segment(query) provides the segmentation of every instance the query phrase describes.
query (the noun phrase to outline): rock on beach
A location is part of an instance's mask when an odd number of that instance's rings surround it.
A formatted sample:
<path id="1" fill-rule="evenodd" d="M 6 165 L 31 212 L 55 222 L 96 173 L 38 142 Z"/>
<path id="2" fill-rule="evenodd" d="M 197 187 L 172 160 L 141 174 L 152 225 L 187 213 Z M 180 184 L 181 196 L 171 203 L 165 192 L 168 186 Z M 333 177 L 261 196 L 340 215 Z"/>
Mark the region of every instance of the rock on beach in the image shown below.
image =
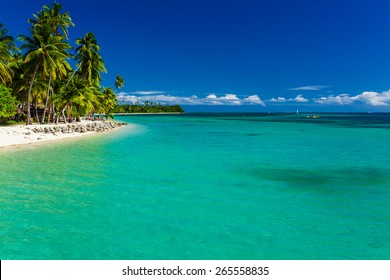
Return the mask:
<path id="1" fill-rule="evenodd" d="M 75 123 L 59 124 L 32 125 L 28 126 L 23 125 L 3 127 L 0 127 L 0 148 L 9 146 L 39 142 L 57 140 L 91 134 L 109 131 L 127 124 L 127 123 L 111 121 L 97 120 L 99 121 L 84 121 Z"/>

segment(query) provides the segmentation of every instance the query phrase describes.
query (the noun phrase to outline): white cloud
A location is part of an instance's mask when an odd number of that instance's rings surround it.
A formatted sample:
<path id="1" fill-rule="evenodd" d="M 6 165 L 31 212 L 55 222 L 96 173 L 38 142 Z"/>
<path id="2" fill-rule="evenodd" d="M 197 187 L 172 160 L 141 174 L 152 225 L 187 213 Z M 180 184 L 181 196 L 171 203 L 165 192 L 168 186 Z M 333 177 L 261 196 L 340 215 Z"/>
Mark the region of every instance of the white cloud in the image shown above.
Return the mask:
<path id="1" fill-rule="evenodd" d="M 279 102 L 283 103 L 286 102 L 286 98 L 282 97 L 276 97 L 278 98 L 273 98 L 268 101 L 273 102 Z"/>
<path id="2" fill-rule="evenodd" d="M 379 93 L 377 92 L 364 92 L 360 94 L 353 96 L 346 94 L 341 94 L 336 96 L 332 95 L 325 97 L 321 97 L 313 100 L 314 102 L 322 104 L 333 104 L 348 105 L 353 103 L 358 102 L 364 103 L 373 106 L 390 106 L 390 90 Z"/>
<path id="3" fill-rule="evenodd" d="M 139 102 L 152 101 L 157 103 L 168 104 L 193 105 L 250 105 L 248 104 L 256 105 L 260 105 L 265 106 L 264 102 L 260 98 L 258 95 L 253 95 L 247 96 L 243 98 L 239 98 L 236 94 L 225 94 L 219 97 L 217 94 L 213 93 L 208 94 L 205 98 L 200 98 L 196 95 L 188 96 L 178 96 L 166 94 L 157 94 L 151 95 L 141 94 L 138 96 L 134 95 L 134 92 L 127 93 L 121 92 L 117 94 L 119 102 L 127 102 L 132 103 Z"/>
<path id="4" fill-rule="evenodd" d="M 335 96 L 331 95 L 326 97 L 322 97 L 315 99 L 314 98 L 314 102 L 321 104 L 335 104 L 346 105 L 351 104 L 354 102 L 348 94 L 340 94 L 342 95 Z"/>
<path id="5" fill-rule="evenodd" d="M 206 103 L 217 105 L 241 105 L 241 100 L 234 94 L 226 94 L 223 96 L 218 97 L 216 94 L 212 93 L 205 97 L 207 98 L 203 99 L 203 102 Z"/>
<path id="6" fill-rule="evenodd" d="M 295 90 L 293 91 L 299 90 L 316 91 L 326 88 L 330 87 L 328 86 L 314 85 L 316 86 L 304 86 L 293 88 L 288 89 L 291 90 Z"/>
<path id="7" fill-rule="evenodd" d="M 234 94 L 227 94 L 223 97 L 220 98 L 227 100 L 236 101 L 240 99 Z"/>
<path id="8" fill-rule="evenodd" d="M 373 92 L 363 92 L 363 93 L 353 97 L 351 97 L 355 100 L 360 101 L 367 104 L 375 106 L 386 106 L 390 105 L 390 90 L 381 93 Z"/>
<path id="9" fill-rule="evenodd" d="M 230 103 L 238 105 L 239 105 L 243 102 L 234 94 L 225 94 L 225 95 L 218 98 L 219 101 L 222 101 L 222 103 Z"/>
<path id="10" fill-rule="evenodd" d="M 302 94 L 298 95 L 294 98 L 293 99 L 291 98 L 290 97 L 289 101 L 293 101 L 301 103 L 308 102 L 309 100 L 305 98 L 304 98 Z"/>
<path id="11" fill-rule="evenodd" d="M 151 101 L 156 103 L 171 104 L 200 104 L 199 98 L 194 95 L 190 97 L 179 96 L 175 96 L 164 94 L 158 94 L 158 92 L 165 93 L 164 91 L 152 91 L 155 93 L 146 94 L 145 91 L 137 91 L 138 95 L 134 95 L 135 92 L 128 92 L 130 93 L 123 92 L 117 93 L 117 97 L 119 102 L 129 103 L 133 103 L 133 104 L 137 102 L 142 103 L 146 101 Z M 139 92 L 144 92 L 143 94 Z"/>
<path id="12" fill-rule="evenodd" d="M 217 99 L 217 98 L 216 94 L 210 94 L 205 98 L 208 99 Z"/>
<path id="13" fill-rule="evenodd" d="M 243 99 L 244 102 L 251 104 L 258 104 L 264 106 L 265 106 L 265 104 L 260 98 L 258 95 L 250 95 L 252 96 L 248 96 L 248 97 Z"/>
<path id="14" fill-rule="evenodd" d="M 117 94 L 118 102 L 122 102 L 133 103 L 133 104 L 137 102 L 139 102 L 139 98 L 133 95 L 128 95 L 121 93 L 119 93 Z"/>
<path id="15" fill-rule="evenodd" d="M 166 92 L 162 91 L 134 91 L 136 92 L 132 92 L 129 94 L 138 95 L 150 95 L 163 94 Z"/>
<path id="16" fill-rule="evenodd" d="M 188 96 L 179 96 L 167 94 L 165 91 L 137 91 L 133 92 L 123 92 L 117 93 L 118 101 L 120 102 L 133 103 L 138 102 L 142 103 L 146 101 L 152 101 L 157 103 L 168 104 L 193 105 L 258 105 L 265 106 L 265 102 L 257 95 L 238 96 L 235 94 L 222 94 L 211 93 L 204 97 L 200 97 L 196 95 Z M 367 91 L 356 95 L 345 94 L 322 96 L 317 98 L 309 99 L 305 98 L 301 93 L 294 98 L 288 98 L 282 97 L 272 98 L 265 101 L 272 103 L 287 103 L 291 102 L 304 103 L 311 101 L 318 104 L 331 105 L 350 105 L 356 103 L 361 103 L 373 106 L 390 106 L 390 90 L 382 92 Z"/>

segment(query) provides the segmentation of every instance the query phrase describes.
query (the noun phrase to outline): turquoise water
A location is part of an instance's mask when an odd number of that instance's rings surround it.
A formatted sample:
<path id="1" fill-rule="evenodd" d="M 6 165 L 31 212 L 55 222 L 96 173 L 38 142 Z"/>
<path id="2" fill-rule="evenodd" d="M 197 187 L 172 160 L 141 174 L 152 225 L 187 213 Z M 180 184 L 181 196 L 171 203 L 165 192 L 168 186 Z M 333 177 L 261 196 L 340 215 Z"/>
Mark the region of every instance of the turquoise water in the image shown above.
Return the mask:
<path id="1" fill-rule="evenodd" d="M 304 115 L 206 114 L 190 114 L 171 116 L 124 116 L 117 119 L 131 123 L 128 127 L 109 133 L 56 143 L 0 150 L 0 259 L 390 259 L 390 116 L 385 114 L 359 115 L 323 115 L 318 119 L 307 119 Z"/>

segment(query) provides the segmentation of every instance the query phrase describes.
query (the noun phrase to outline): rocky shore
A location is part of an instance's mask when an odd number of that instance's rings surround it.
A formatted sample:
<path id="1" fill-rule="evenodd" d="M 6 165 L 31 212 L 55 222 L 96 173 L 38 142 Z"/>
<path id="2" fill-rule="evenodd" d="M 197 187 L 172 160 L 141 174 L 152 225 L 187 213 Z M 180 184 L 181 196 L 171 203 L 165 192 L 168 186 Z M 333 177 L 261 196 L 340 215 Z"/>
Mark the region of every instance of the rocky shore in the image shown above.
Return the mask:
<path id="1" fill-rule="evenodd" d="M 33 126 L 25 128 L 35 133 L 49 133 L 53 134 L 64 133 L 76 133 L 97 132 L 101 132 L 108 131 L 126 124 L 128 123 L 124 123 L 105 121 L 93 121 L 89 122 L 86 122 L 66 124 L 50 125 L 40 125 L 33 127 Z"/>
<path id="2" fill-rule="evenodd" d="M 127 125 L 127 123 L 99 120 L 97 121 L 86 121 L 64 124 L 29 125 L 29 126 L 24 125 L 8 126 L 0 127 L 0 148 L 5 147 L 24 144 L 28 144 L 40 142 L 58 140 L 92 134 L 100 133 L 108 131 Z"/>

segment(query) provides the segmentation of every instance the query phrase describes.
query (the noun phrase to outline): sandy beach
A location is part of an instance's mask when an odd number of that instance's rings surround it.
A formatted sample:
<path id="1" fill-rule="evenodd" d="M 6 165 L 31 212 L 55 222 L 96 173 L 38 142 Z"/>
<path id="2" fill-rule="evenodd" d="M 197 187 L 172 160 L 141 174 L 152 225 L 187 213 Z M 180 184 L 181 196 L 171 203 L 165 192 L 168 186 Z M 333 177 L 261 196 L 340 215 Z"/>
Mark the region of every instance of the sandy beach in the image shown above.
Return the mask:
<path id="1" fill-rule="evenodd" d="M 50 141 L 54 141 L 71 138 L 84 136 L 111 130 L 117 126 L 110 125 L 110 122 L 100 121 L 83 121 L 78 123 L 64 124 L 31 125 L 27 126 L 23 125 L 8 126 L 0 127 L 0 148 L 18 145 L 22 145 L 36 143 Z"/>

